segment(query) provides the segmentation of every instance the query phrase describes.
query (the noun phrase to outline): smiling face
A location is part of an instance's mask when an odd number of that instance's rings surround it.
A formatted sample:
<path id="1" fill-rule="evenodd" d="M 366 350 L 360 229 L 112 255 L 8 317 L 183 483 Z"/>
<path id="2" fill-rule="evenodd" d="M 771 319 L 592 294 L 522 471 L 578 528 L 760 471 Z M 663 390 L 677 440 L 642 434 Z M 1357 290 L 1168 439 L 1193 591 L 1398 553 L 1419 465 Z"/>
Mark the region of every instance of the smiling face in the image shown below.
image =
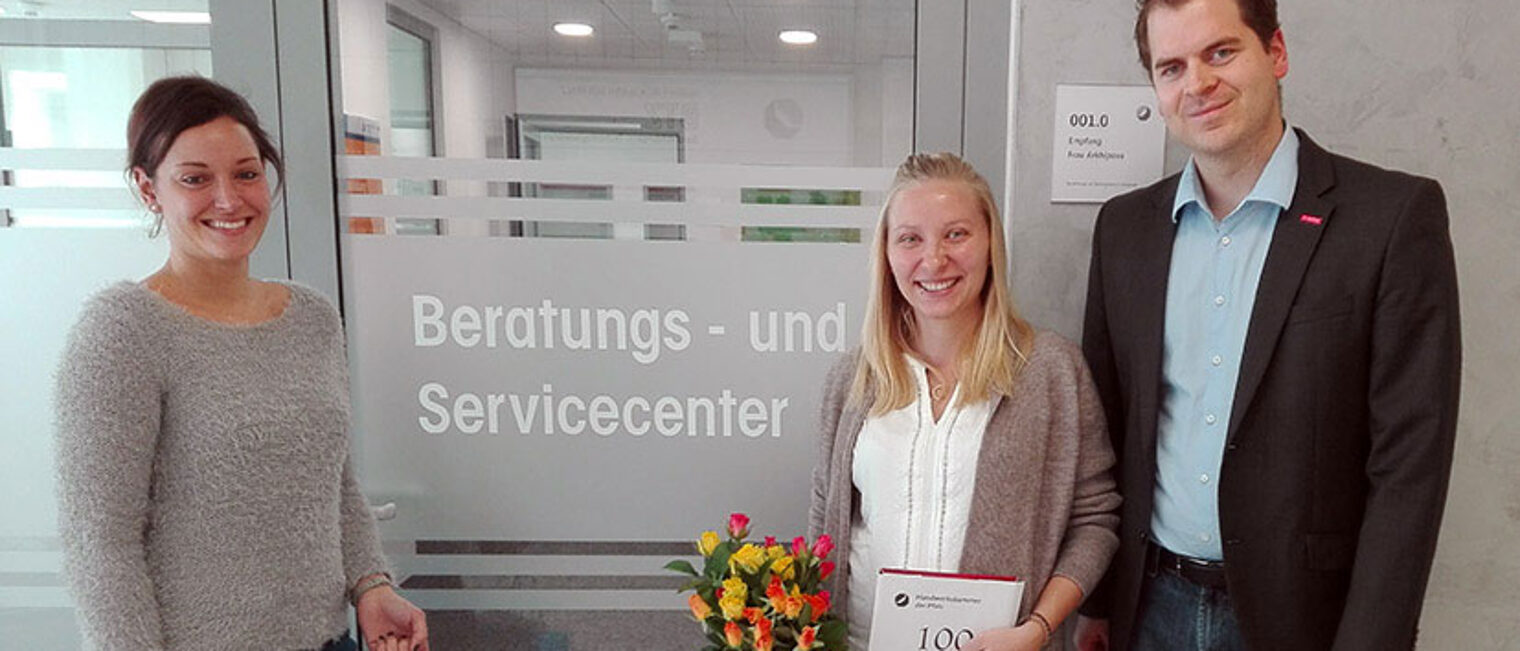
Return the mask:
<path id="1" fill-rule="evenodd" d="M 949 325 L 974 327 L 982 315 L 982 291 L 988 279 L 990 244 L 988 221 L 974 193 L 962 182 L 947 180 L 930 180 L 912 185 L 898 192 L 887 210 L 886 255 L 897 290 L 912 309 L 918 323 L 926 325 L 936 321 Z"/>
<path id="2" fill-rule="evenodd" d="M 1151 61 L 1150 75 L 1170 133 L 1197 155 L 1227 159 L 1249 158 L 1274 149 L 1282 131 L 1278 81 L 1288 73 L 1287 53 L 1280 29 L 1265 44 L 1242 19 L 1236 0 L 1193 0 L 1174 7 L 1161 4 L 1153 8 L 1147 18 L 1148 42 Z"/>
<path id="3" fill-rule="evenodd" d="M 162 162 L 149 176 L 142 168 L 133 169 L 138 189 L 146 202 L 160 211 L 171 242 L 171 259 L 194 264 L 245 264 L 263 234 L 269 217 L 270 195 L 264 163 L 255 140 L 245 127 L 230 117 L 222 117 L 182 131 L 174 140 Z"/>

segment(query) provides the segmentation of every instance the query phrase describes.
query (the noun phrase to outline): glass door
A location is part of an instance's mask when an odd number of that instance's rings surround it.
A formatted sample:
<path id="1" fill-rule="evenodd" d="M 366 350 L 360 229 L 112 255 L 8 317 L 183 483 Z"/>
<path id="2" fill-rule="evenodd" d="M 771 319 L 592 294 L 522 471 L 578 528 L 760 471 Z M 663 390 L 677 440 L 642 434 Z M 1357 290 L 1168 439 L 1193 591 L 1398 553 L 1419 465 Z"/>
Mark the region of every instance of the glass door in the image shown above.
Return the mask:
<path id="1" fill-rule="evenodd" d="M 6 517 L 0 519 L 0 625 L 7 649 L 78 649 L 81 643 L 64 577 L 58 543 L 54 477 L 53 376 L 65 339 L 86 298 L 111 283 L 142 278 L 162 264 L 168 249 L 163 237 L 150 237 L 148 214 L 128 190 L 124 175 L 126 118 L 136 96 L 156 78 L 193 73 L 216 78 L 248 94 L 263 115 L 279 117 L 278 96 L 258 90 L 257 75 L 274 76 L 275 60 L 223 66 L 228 53 L 274 50 L 273 11 L 249 12 L 249 2 L 189 0 L 155 4 L 174 11 L 137 11 L 139 5 L 115 0 L 87 0 L 66 3 L 0 2 L 0 182 L 0 494 L 6 495 Z M 260 273 L 288 277 L 288 257 L 280 245 L 262 256 Z"/>

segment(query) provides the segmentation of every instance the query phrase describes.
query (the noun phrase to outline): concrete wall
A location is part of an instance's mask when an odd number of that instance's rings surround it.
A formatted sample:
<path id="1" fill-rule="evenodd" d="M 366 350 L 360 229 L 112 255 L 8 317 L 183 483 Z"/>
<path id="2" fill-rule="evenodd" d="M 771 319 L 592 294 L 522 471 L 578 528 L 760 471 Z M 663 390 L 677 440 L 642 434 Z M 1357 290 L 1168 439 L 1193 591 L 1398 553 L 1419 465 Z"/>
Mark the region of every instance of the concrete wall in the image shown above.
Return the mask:
<path id="1" fill-rule="evenodd" d="M 1520 439 L 1512 435 L 1520 418 L 1520 403 L 1513 398 L 1520 381 L 1520 337 L 1513 314 L 1520 306 L 1520 278 L 1514 258 L 1520 247 L 1520 223 L 1510 214 L 1520 177 L 1520 112 L 1514 108 L 1520 89 L 1520 22 L 1508 0 L 1343 0 L 1333 3 L 1283 2 L 1280 7 L 1291 68 L 1284 85 L 1286 117 L 1329 149 L 1378 164 L 1439 178 L 1447 192 L 1461 285 L 1466 363 L 1457 449 L 1447 510 L 1422 622 L 1422 649 L 1520 649 L 1520 499 Z M 1011 219 L 1016 292 L 1022 308 L 1034 321 L 1073 337 L 1080 335 L 1090 236 L 1098 205 L 1054 205 L 1049 202 L 1054 89 L 1057 83 L 1145 83 L 1131 40 L 1133 14 L 1128 3 L 1092 0 L 1027 0 L 1019 4 L 1017 115 Z M 1181 168 L 1187 153 L 1173 143 L 1168 146 L 1168 173 Z"/>

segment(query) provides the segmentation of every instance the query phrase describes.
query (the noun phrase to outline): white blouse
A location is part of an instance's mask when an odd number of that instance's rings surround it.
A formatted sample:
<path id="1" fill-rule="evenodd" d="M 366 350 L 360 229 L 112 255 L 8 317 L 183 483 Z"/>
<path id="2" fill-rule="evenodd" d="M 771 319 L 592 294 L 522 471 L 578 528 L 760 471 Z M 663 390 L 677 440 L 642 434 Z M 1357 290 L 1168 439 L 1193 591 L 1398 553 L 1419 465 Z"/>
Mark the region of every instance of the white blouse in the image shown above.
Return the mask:
<path id="1" fill-rule="evenodd" d="M 867 649 L 878 572 L 882 567 L 945 572 L 958 572 L 970 509 L 981 442 L 999 397 L 961 406 L 959 385 L 938 421 L 933 419 L 926 365 L 910 356 L 906 359 L 919 387 L 914 401 L 901 409 L 865 420 L 853 450 L 852 480 L 861 497 L 859 510 L 853 516 L 849 565 L 849 619 L 851 623 L 851 648 Z"/>

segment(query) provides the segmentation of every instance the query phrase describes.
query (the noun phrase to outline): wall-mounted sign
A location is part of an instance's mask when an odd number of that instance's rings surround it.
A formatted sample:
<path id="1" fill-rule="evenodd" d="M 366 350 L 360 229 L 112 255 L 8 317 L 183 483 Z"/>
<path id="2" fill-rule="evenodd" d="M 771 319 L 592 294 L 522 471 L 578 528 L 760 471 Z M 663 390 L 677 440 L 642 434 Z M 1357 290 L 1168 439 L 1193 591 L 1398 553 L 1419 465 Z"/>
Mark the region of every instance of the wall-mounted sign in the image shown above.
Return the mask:
<path id="1" fill-rule="evenodd" d="M 1116 195 L 1158 180 L 1163 173 L 1165 138 L 1164 121 L 1158 111 L 1154 91 L 1148 86 L 1102 86 L 1061 84 L 1056 89 L 1054 143 L 1052 170 L 1052 202 L 1100 203 Z"/>

